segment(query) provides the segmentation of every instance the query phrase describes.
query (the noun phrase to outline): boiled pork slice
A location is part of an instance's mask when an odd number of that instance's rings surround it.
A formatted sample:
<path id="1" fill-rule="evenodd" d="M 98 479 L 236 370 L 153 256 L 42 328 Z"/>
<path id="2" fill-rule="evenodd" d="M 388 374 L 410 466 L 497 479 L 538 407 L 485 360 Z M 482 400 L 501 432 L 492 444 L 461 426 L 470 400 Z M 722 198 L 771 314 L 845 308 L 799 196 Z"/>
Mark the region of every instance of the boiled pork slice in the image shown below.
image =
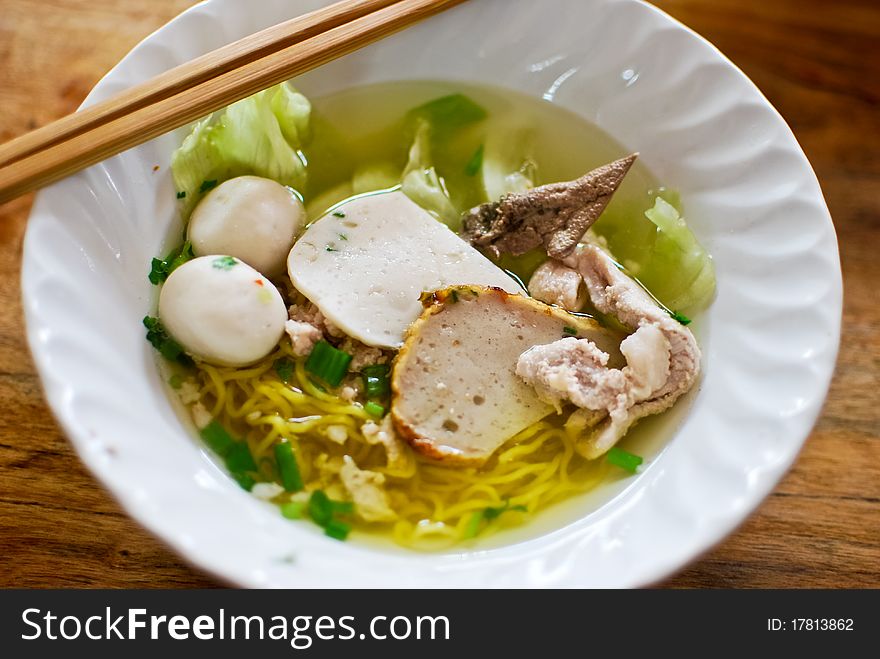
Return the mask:
<path id="1" fill-rule="evenodd" d="M 587 458 L 596 458 L 612 447 L 638 419 L 665 411 L 695 384 L 700 370 L 700 351 L 692 332 L 669 315 L 638 283 L 622 272 L 609 255 L 596 245 L 585 243 L 562 263 L 581 274 L 592 303 L 601 312 L 615 317 L 624 325 L 635 331 L 619 345 L 627 366 L 619 369 L 612 366 L 601 347 L 585 339 L 565 339 L 534 347 L 524 352 L 518 360 L 516 372 L 527 383 L 533 387 L 540 398 L 557 406 L 569 401 L 591 413 L 593 431 L 585 434 L 577 450 Z"/>
<path id="2" fill-rule="evenodd" d="M 556 260 L 551 258 L 539 266 L 532 275 L 528 284 L 528 289 L 531 296 L 541 301 L 561 307 L 569 311 L 579 311 L 584 307 L 587 297 L 582 278 L 578 272 Z"/>

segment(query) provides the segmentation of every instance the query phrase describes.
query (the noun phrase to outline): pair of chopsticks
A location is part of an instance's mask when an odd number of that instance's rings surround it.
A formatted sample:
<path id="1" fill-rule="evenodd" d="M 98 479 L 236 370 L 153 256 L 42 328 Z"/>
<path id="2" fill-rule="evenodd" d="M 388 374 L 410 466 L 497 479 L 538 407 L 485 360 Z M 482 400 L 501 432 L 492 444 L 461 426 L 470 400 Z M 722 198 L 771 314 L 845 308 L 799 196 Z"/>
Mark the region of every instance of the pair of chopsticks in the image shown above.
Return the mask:
<path id="1" fill-rule="evenodd" d="M 345 0 L 264 30 L 184 64 L 109 99 L 61 119 L 0 146 L 0 204 L 55 181 L 176 128 L 201 118 L 232 103 L 345 55 L 464 1 L 460 0 Z"/>

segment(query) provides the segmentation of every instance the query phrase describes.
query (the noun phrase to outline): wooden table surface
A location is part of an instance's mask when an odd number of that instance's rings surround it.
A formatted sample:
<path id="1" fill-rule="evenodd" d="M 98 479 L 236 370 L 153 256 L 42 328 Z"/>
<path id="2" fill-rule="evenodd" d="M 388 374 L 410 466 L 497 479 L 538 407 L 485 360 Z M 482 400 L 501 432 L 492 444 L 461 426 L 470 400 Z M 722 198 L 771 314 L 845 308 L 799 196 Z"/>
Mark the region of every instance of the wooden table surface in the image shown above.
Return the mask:
<path id="1" fill-rule="evenodd" d="M 673 587 L 880 587 L 880 257 L 880 3 L 875 0 L 666 0 L 656 4 L 714 42 L 753 79 L 790 124 L 816 170 L 831 209 L 840 242 L 845 285 L 844 331 L 838 366 L 825 409 L 794 468 L 759 510 L 729 539 L 664 584 Z M 210 587 L 218 584 L 210 577 L 192 569 L 131 520 L 82 466 L 50 415 L 25 342 L 19 286 L 22 237 L 32 198 L 27 197 L 0 207 L 0 517 L 0 587 Z M 96 81 L 138 41 L 192 3 L 187 0 L 0 0 L 0 142 L 73 111 Z"/>

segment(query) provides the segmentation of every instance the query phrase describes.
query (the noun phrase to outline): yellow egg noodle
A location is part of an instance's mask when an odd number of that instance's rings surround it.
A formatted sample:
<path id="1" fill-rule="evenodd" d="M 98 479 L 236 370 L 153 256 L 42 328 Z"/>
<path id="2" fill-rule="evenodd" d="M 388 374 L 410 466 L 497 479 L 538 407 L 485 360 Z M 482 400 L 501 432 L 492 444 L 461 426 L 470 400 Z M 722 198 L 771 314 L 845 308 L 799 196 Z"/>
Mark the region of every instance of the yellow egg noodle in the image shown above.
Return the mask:
<path id="1" fill-rule="evenodd" d="M 350 455 L 359 468 L 385 474 L 384 488 L 398 519 L 382 525 L 355 520 L 355 528 L 370 531 L 391 528 L 392 538 L 403 546 L 427 549 L 448 546 L 467 537 L 467 527 L 475 512 L 506 504 L 526 507 L 526 514 L 513 510 L 488 523 L 481 535 L 514 522 L 567 496 L 594 488 L 607 473 L 605 460 L 587 461 L 574 452 L 576 435 L 550 419 L 542 420 L 511 438 L 484 467 L 452 468 L 428 460 L 404 445 L 402 458 L 390 465 L 384 446 L 367 442 L 361 426 L 373 419 L 359 403 L 348 402 L 319 388 L 305 371 L 305 359 L 294 357 L 289 342 L 283 341 L 272 354 L 248 368 L 220 367 L 199 362 L 194 373 L 203 403 L 216 419 L 233 434 L 246 439 L 262 475 L 271 479 L 273 446 L 284 439 L 293 443 L 306 491 L 322 489 L 334 498 L 349 499 L 338 474 L 343 455 Z M 273 367 L 276 360 L 287 357 L 296 364 L 289 382 L 283 383 Z M 332 426 L 344 426 L 347 436 L 344 445 L 330 439 L 327 430 Z"/>

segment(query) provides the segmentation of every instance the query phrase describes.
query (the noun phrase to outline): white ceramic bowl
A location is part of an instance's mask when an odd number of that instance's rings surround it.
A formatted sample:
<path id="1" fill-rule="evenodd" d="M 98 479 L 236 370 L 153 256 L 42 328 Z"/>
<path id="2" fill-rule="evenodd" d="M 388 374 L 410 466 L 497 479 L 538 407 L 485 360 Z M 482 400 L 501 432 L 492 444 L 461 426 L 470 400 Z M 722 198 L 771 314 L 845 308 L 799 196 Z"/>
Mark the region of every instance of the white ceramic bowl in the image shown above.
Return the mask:
<path id="1" fill-rule="evenodd" d="M 388 80 L 437 78 L 498 84 L 555 102 L 596 123 L 643 159 L 662 182 L 680 190 L 691 225 L 716 260 L 719 294 L 704 323 L 710 327 L 703 382 L 678 430 L 646 470 L 595 511 L 585 503 L 564 527 L 505 546 L 428 555 L 333 541 L 309 525 L 290 523 L 228 479 L 179 421 L 164 392 L 139 320 L 152 309 L 154 292 L 144 276 L 175 220 L 175 200 L 167 164 L 183 133 L 169 134 L 44 190 L 36 201 L 26 235 L 22 282 L 29 341 L 52 408 L 85 463 L 135 518 L 191 562 L 234 583 L 249 586 L 327 587 L 336 586 L 634 586 L 659 580 L 712 546 L 738 525 L 771 490 L 795 458 L 819 412 L 835 362 L 841 314 L 841 276 L 833 226 L 813 171 L 784 121 L 748 79 L 707 42 L 651 6 L 632 0 L 475 0 L 297 80 L 306 94 L 320 94 L 358 84 Z M 322 0 L 212 0 L 190 9 L 141 43 L 98 84 L 86 103 L 91 103 L 232 40 L 323 4 Z"/>

